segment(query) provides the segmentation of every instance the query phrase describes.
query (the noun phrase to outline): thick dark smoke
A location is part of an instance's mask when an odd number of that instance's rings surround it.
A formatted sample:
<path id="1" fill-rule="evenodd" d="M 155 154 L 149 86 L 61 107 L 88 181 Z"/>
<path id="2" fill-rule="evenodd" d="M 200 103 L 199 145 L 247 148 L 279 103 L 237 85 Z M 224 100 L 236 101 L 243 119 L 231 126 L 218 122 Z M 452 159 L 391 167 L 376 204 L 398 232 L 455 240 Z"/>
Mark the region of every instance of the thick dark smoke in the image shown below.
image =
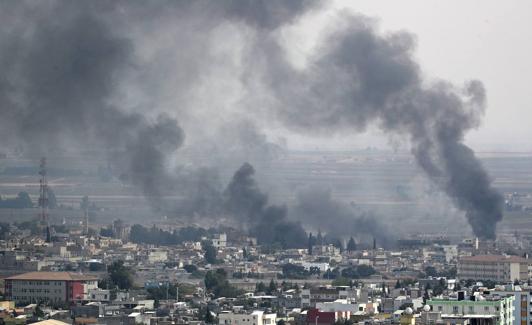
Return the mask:
<path id="1" fill-rule="evenodd" d="M 266 41 L 258 43 L 253 55 L 261 56 L 263 64 L 261 74 L 266 91 L 270 91 L 277 108 L 277 113 L 286 124 L 299 132 L 363 132 L 370 123 L 375 123 L 388 133 L 409 135 L 412 151 L 418 163 L 428 176 L 446 192 L 464 212 L 476 235 L 483 238 L 495 238 L 496 223 L 502 218 L 502 196 L 494 190 L 486 172 L 471 150 L 463 144 L 464 134 L 472 128 L 477 127 L 485 108 L 485 93 L 481 81 L 471 81 L 462 90 L 442 81 L 429 84 L 424 82 L 419 68 L 412 55 L 415 42 L 413 36 L 404 32 L 380 35 L 371 20 L 358 16 L 345 16 L 340 28 L 332 32 L 320 46 L 304 70 L 291 67 L 278 43 L 265 36 Z"/>
<path id="2" fill-rule="evenodd" d="M 105 148 L 106 157 L 116 171 L 141 188 L 148 198 L 160 198 L 162 190 L 159 186 L 168 180 L 165 164 L 166 155 L 175 151 L 183 143 L 184 135 L 176 120 L 162 114 L 153 120 L 143 115 L 125 112 L 114 106 L 110 102 L 123 73 L 132 63 L 131 53 L 133 49 L 130 41 L 114 34 L 111 28 L 99 18 L 99 12 L 84 5 L 80 2 L 49 2 L 50 6 L 34 6 L 30 3 L 10 3 L 2 2 L 3 18 L 17 17 L 16 21 L 1 32 L 1 59 L 2 81 L 0 85 L 0 129 L 4 139 L 21 147 L 27 155 L 37 155 Z"/>
<path id="3" fill-rule="evenodd" d="M 287 220 L 287 210 L 285 206 L 268 205 L 268 196 L 261 192 L 254 178 L 255 170 L 249 163 L 244 163 L 235 173 L 231 181 L 224 192 L 225 209 L 228 213 L 233 215 L 246 225 L 249 225 L 249 231 L 251 235 L 255 236 L 260 244 L 270 244 L 277 243 L 286 248 L 298 248 L 305 247 L 306 239 L 305 231 L 299 223 Z"/>
<path id="4" fill-rule="evenodd" d="M 290 214 L 306 226 L 316 229 L 326 230 L 327 234 L 334 237 L 347 238 L 353 236 L 370 243 L 375 238 L 380 245 L 387 247 L 394 244 L 394 240 L 398 234 L 390 231 L 391 230 L 379 222 L 377 216 L 367 212 L 357 211 L 352 207 L 337 201 L 333 199 L 330 190 L 318 187 L 311 187 L 298 192 L 294 209 Z"/>
<path id="5" fill-rule="evenodd" d="M 22 147 L 30 156 L 72 150 L 103 149 L 115 172 L 139 187 L 155 206 L 161 206 L 162 195 L 185 192 L 182 209 L 188 213 L 209 214 L 219 206 L 219 184 L 214 172 L 201 177 L 169 173 L 168 159 L 184 143 L 184 134 L 174 118 L 176 111 L 181 122 L 196 112 L 195 96 L 210 97 L 209 91 L 194 93 L 197 88 L 226 80 L 210 79 L 216 67 L 234 64 L 234 75 L 241 77 L 241 98 L 234 105 L 251 104 L 236 111 L 263 124 L 266 120 L 259 112 L 265 111 L 291 129 L 301 133 L 317 134 L 361 132 L 373 123 L 392 135 L 406 135 L 410 140 L 413 154 L 422 170 L 465 212 L 475 234 L 483 238 L 495 238 L 496 223 L 502 218 L 502 196 L 493 189 L 489 177 L 472 151 L 463 142 L 465 132 L 478 126 L 485 107 L 485 91 L 480 81 L 471 81 L 461 89 L 442 81 L 427 83 L 413 57 L 415 41 L 413 36 L 405 32 L 380 34 L 372 20 L 362 16 L 344 15 L 336 23 L 337 27 L 319 44 L 305 66 L 293 68 L 280 42 L 280 30 L 317 6 L 317 1 L 298 0 L 154 1 L 0 1 L 0 19 L 6 28 L 0 29 L 0 133 L 6 145 Z M 266 226 L 285 223 L 286 209 L 267 205 L 252 178 L 252 174 L 244 165 L 227 190 L 225 195 L 249 195 L 247 204 L 231 199 L 229 209 L 243 220 L 248 220 L 255 230 L 263 219 L 269 222 Z M 237 41 L 243 42 L 238 57 L 217 56 L 216 47 L 227 40 L 212 37 L 226 24 L 238 26 L 231 31 L 243 31 Z M 210 123 L 220 125 L 215 114 L 217 107 L 209 107 L 205 119 L 196 118 L 190 130 L 210 128 Z M 264 139 L 245 135 L 262 134 L 253 128 L 237 127 L 245 140 L 265 143 Z M 122 97 L 140 99 L 136 105 L 122 106 Z M 249 155 L 256 156 L 255 148 L 270 150 L 269 146 L 253 145 Z M 198 181 L 190 189 L 182 190 L 182 183 Z M 147 55 L 155 45 L 162 47 L 155 54 Z M 239 189 L 239 181 L 251 183 Z M 200 209 L 208 200 L 207 209 Z"/>

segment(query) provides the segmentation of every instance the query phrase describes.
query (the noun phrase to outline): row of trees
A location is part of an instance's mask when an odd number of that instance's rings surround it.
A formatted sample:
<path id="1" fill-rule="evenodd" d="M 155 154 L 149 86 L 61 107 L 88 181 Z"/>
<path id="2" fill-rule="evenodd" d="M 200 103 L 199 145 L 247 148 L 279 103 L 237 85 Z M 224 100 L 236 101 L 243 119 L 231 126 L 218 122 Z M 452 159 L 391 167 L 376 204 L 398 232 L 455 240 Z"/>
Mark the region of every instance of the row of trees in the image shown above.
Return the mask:
<path id="1" fill-rule="evenodd" d="M 0 195 L 0 208 L 20 209 L 29 208 L 33 208 L 34 206 L 33 202 L 30 196 L 27 192 L 23 191 L 19 192 L 15 198 L 11 198 L 3 199 Z M 47 195 L 48 199 L 48 208 L 53 209 L 57 208 L 57 201 L 54 193 L 52 189 L 48 187 Z"/>
<path id="2" fill-rule="evenodd" d="M 328 279 L 336 279 L 341 277 L 347 279 L 357 279 L 366 278 L 377 273 L 373 267 L 365 265 L 360 265 L 356 266 L 353 266 L 345 268 L 341 270 L 337 266 L 337 268 L 327 270 L 323 275 L 323 278 Z"/>
<path id="3" fill-rule="evenodd" d="M 323 236 L 319 231 L 315 238 L 312 233 L 309 233 L 307 244 L 308 248 L 308 254 L 312 255 L 313 251 L 313 246 L 318 245 L 332 245 L 338 248 L 342 251 L 345 250 L 341 240 L 339 238 L 333 237 L 327 235 Z M 353 237 L 350 238 L 345 248 L 346 251 L 352 252 L 357 250 L 357 245 Z"/>
<path id="4" fill-rule="evenodd" d="M 179 244 L 185 241 L 199 241 L 204 237 L 216 231 L 212 230 L 208 230 L 197 227 L 187 227 L 171 232 L 159 229 L 155 227 L 148 228 L 138 224 L 136 224 L 131 227 L 130 240 L 135 243 L 142 244 L 167 245 L 174 245 Z"/>

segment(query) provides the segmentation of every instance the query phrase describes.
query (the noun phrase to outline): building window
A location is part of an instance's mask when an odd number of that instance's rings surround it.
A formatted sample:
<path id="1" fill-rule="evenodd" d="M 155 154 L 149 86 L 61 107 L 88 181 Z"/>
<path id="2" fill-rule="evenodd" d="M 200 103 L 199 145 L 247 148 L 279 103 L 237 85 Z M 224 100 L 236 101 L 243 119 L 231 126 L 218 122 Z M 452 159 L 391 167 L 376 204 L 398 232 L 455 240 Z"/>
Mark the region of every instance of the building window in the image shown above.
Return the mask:
<path id="1" fill-rule="evenodd" d="M 485 306 L 484 309 L 484 311 L 488 312 L 489 310 L 489 306 Z"/>
<path id="2" fill-rule="evenodd" d="M 439 312 L 443 311 L 443 307 L 442 306 L 438 306 L 438 308 L 437 308 Z"/>
<path id="3" fill-rule="evenodd" d="M 456 314 L 458 313 L 459 309 L 459 307 L 457 306 L 453 306 L 453 313 Z"/>

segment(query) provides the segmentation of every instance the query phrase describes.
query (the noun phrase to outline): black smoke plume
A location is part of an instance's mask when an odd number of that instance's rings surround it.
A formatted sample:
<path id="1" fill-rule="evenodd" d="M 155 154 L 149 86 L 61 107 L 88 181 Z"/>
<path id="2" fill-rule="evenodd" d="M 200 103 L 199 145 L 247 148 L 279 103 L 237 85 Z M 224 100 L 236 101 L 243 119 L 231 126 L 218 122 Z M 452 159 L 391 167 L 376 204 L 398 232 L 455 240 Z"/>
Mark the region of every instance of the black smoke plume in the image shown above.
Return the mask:
<path id="1" fill-rule="evenodd" d="M 240 221 L 249 226 L 249 231 L 252 236 L 255 236 L 260 244 L 279 244 L 284 248 L 300 248 L 305 247 L 306 239 L 306 234 L 300 223 L 294 222 L 287 220 L 287 210 L 285 206 L 268 205 L 268 196 L 260 190 L 254 178 L 255 170 L 249 163 L 244 163 L 235 173 L 231 181 L 224 192 L 225 209 L 228 213 L 233 215 Z"/>
<path id="2" fill-rule="evenodd" d="M 389 228 L 379 222 L 378 217 L 368 212 L 355 210 L 353 207 L 333 199 L 330 190 L 319 187 L 311 187 L 300 191 L 297 194 L 295 206 L 290 215 L 297 220 L 315 229 L 321 229 L 326 230 L 327 235 L 338 238 L 348 238 L 352 236 L 364 241 L 369 242 L 375 238 L 379 244 L 385 247 L 393 246 L 398 233 L 393 233 Z"/>
<path id="3" fill-rule="evenodd" d="M 44 155 L 71 151 L 78 152 L 97 150 L 105 152 L 104 159 L 108 159 L 118 174 L 122 174 L 134 184 L 139 185 L 148 198 L 158 198 L 168 177 L 165 166 L 166 156 L 181 146 L 185 135 L 175 119 L 164 115 L 151 119 L 145 114 L 127 113 L 112 104 L 112 98 L 125 71 L 131 68 L 133 46 L 130 41 L 113 33 L 113 29 L 100 18 L 102 12 L 81 2 L 47 2 L 48 5 L 21 1 L 16 3 L 2 2 L 0 11 L 6 27 L 0 33 L 0 66 L 2 73 L 0 84 L 0 132 L 7 143 L 20 146 L 27 155 Z M 151 108 L 145 108 L 146 114 Z"/>
<path id="4" fill-rule="evenodd" d="M 254 61 L 262 62 L 261 78 L 264 89 L 270 91 L 279 117 L 294 130 L 305 133 L 356 132 L 364 131 L 371 123 L 376 124 L 389 133 L 409 136 L 412 152 L 420 166 L 434 183 L 444 190 L 465 213 L 475 235 L 482 238 L 495 238 L 496 223 L 501 220 L 503 197 L 491 186 L 491 180 L 471 149 L 463 143 L 465 132 L 479 125 L 479 120 L 485 109 L 485 92 L 481 81 L 471 81 L 460 89 L 444 81 L 428 82 L 423 80 L 418 64 L 413 60 L 414 36 L 404 32 L 379 34 L 373 21 L 361 16 L 344 15 L 337 27 L 320 45 L 305 67 L 296 69 L 287 61 L 286 56 L 278 42 L 269 34 L 263 34 L 252 55 L 262 58 Z"/>
<path id="5" fill-rule="evenodd" d="M 242 86 L 250 104 L 255 97 L 261 102 L 247 108 L 253 118 L 264 107 L 292 130 L 303 133 L 361 132 L 374 123 L 390 134 L 406 135 L 410 140 L 413 154 L 422 170 L 464 211 L 476 235 L 483 238 L 495 238 L 496 223 L 502 218 L 502 196 L 493 189 L 490 178 L 472 151 L 463 142 L 466 132 L 478 126 L 485 107 L 485 92 L 481 81 L 472 81 L 460 89 L 444 81 L 426 82 L 413 56 L 415 41 L 413 36 L 405 32 L 380 34 L 373 21 L 365 17 L 346 14 L 334 23 L 338 26 L 320 42 L 304 67 L 293 68 L 279 40 L 279 30 L 316 6 L 316 1 L 295 0 L 163 1 L 116 1 L 0 1 L 0 18 L 4 27 L 0 31 L 0 135 L 6 145 L 17 145 L 33 155 L 76 149 L 106 148 L 105 156 L 124 177 L 141 186 L 144 194 L 159 206 L 162 193 L 179 185 L 174 175 L 167 172 L 167 157 L 183 143 L 184 133 L 173 118 L 158 113 L 169 109 L 157 107 L 159 97 L 149 98 L 133 113 L 117 104 L 118 91 L 130 91 L 129 84 L 123 85 L 122 80 L 136 79 L 134 90 L 158 94 L 169 75 L 176 75 L 175 89 L 171 89 L 178 99 L 186 98 L 215 65 L 221 65 L 209 43 L 212 31 L 227 23 L 245 26 L 256 32 L 256 38 L 242 38 L 245 43 L 241 61 Z M 171 40 L 173 45 L 140 64 L 134 56 L 139 47 L 150 49 L 152 37 L 170 30 L 173 34 L 158 43 Z"/>

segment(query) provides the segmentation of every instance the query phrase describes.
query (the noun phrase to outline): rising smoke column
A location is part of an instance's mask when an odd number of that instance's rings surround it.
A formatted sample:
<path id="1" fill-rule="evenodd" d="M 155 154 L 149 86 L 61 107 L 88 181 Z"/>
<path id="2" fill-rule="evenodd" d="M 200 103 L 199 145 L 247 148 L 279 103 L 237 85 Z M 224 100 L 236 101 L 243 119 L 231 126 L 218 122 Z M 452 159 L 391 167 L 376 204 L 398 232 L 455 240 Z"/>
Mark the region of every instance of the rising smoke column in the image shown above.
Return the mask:
<path id="1" fill-rule="evenodd" d="M 475 235 L 482 238 L 495 238 L 496 223 L 502 219 L 502 196 L 491 186 L 491 180 L 471 149 L 463 143 L 465 132 L 478 126 L 485 109 L 485 90 L 480 81 L 470 81 L 462 88 L 458 88 L 444 81 L 424 82 L 420 70 L 412 55 L 415 43 L 413 35 L 403 32 L 379 34 L 374 22 L 363 16 L 343 15 L 338 27 L 320 44 L 304 69 L 296 69 L 287 61 L 285 54 L 277 40 L 272 34 L 263 34 L 250 54 L 259 58 L 254 62 L 262 62 L 262 69 L 254 70 L 262 79 L 262 90 L 270 92 L 276 115 L 291 128 L 301 133 L 363 132 L 369 124 L 375 124 L 388 133 L 409 136 L 413 154 L 418 164 L 434 183 L 438 185 L 465 213 Z"/>
<path id="2" fill-rule="evenodd" d="M 355 235 L 359 238 L 371 241 L 374 237 L 380 245 L 387 247 L 392 246 L 398 234 L 391 232 L 389 228 L 379 222 L 377 216 L 367 212 L 357 211 L 348 205 L 333 199 L 331 191 L 325 188 L 315 186 L 301 190 L 297 193 L 295 206 L 290 210 L 290 215 L 297 220 L 316 229 L 321 229 L 326 230 L 327 235 L 339 238 L 348 238 Z"/>
<path id="3" fill-rule="evenodd" d="M 224 192 L 224 205 L 227 212 L 249 227 L 249 231 L 252 236 L 255 236 L 260 244 L 271 244 L 278 243 L 284 248 L 298 248 L 305 247 L 306 239 L 305 231 L 299 223 L 287 220 L 287 211 L 286 206 L 268 205 L 268 196 L 262 192 L 254 178 L 255 171 L 252 165 L 245 163 L 234 173 L 233 177 Z"/>
<path id="4" fill-rule="evenodd" d="M 250 97 L 264 98 L 262 91 L 271 95 L 272 108 L 277 118 L 294 130 L 304 133 L 360 132 L 373 122 L 389 133 L 409 136 L 417 162 L 435 184 L 445 191 L 466 214 L 475 234 L 484 238 L 494 238 L 496 222 L 502 218 L 502 197 L 492 188 L 490 179 L 471 150 L 462 143 L 465 133 L 478 125 L 486 104 L 483 85 L 475 80 L 461 89 L 442 81 L 426 83 L 412 55 L 415 41 L 412 35 L 405 33 L 379 34 L 373 21 L 361 16 L 345 15 L 338 23 L 338 27 L 321 43 L 305 68 L 295 69 L 290 65 L 279 42 L 279 30 L 316 5 L 314 1 L 262 1 L 223 1 L 162 1 L 158 2 L 108 1 L 17 1 L 0 3 L 0 17 L 7 28 L 0 30 L 0 134 L 7 144 L 18 144 L 35 154 L 77 147 L 107 147 L 128 162 L 117 163 L 113 154 L 108 156 L 117 168 L 123 168 L 132 180 L 141 186 L 148 197 L 158 198 L 167 188 L 175 187 L 175 179 L 164 170 L 166 157 L 183 143 L 183 133 L 174 119 L 151 115 L 152 106 L 142 107 L 139 114 L 128 113 L 113 105 L 112 98 L 125 71 L 138 68 L 132 55 L 139 40 L 125 31 L 152 27 L 156 31 L 166 31 L 168 22 L 195 17 L 183 34 L 172 53 L 186 53 L 176 70 L 184 76 L 177 92 L 187 85 L 196 86 L 206 62 L 212 62 L 208 49 L 196 37 L 208 33 L 224 22 L 246 25 L 258 33 L 253 44 L 245 44 L 249 53 L 244 58 L 243 82 Z M 172 128 L 163 144 L 156 142 L 158 125 Z M 155 85 L 153 91 L 166 82 L 161 73 L 154 73 Z M 146 139 L 140 134 L 146 134 L 155 140 Z M 199 31 L 190 37 L 190 30 Z"/>
<path id="5" fill-rule="evenodd" d="M 0 131 L 8 143 L 21 146 L 26 154 L 31 156 L 67 152 L 81 152 L 88 150 L 105 148 L 105 156 L 117 171 L 125 173 L 132 183 L 139 186 L 148 198 L 159 198 L 162 194 L 161 185 L 169 180 L 165 165 L 166 156 L 181 146 L 185 135 L 176 120 L 166 115 L 151 118 L 146 115 L 125 112 L 110 102 L 123 75 L 133 64 L 132 56 L 133 46 L 129 40 L 114 34 L 112 28 L 103 21 L 98 6 L 93 7 L 80 2 L 58 2 L 54 1 L 38 3 L 22 2 L 2 2 L 0 9 L 5 23 L 11 27 L 0 31 L 0 65 L 2 72 L 0 87 Z"/>

